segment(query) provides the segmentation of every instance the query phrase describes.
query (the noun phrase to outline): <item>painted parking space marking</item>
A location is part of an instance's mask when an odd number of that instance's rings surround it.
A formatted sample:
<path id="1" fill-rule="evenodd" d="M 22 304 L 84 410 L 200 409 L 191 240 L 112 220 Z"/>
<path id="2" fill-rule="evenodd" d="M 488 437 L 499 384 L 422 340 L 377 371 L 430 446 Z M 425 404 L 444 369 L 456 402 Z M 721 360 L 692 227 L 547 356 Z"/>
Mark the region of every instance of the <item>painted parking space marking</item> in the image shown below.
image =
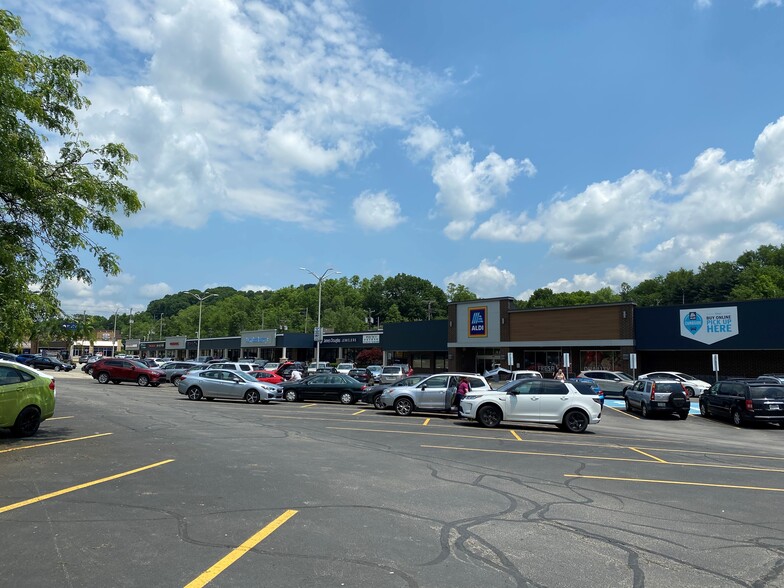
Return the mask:
<path id="1" fill-rule="evenodd" d="M 430 418 L 426 418 L 422 424 L 423 426 L 427 426 L 430 422 L 431 419 Z"/>
<path id="2" fill-rule="evenodd" d="M 352 412 L 352 416 L 355 416 L 361 414 L 366 411 L 366 409 L 362 409 L 357 411 L 353 413 Z"/>
<path id="3" fill-rule="evenodd" d="M 61 420 L 74 418 L 74 416 L 60 416 L 58 417 L 51 417 L 48 419 L 46 419 L 50 421 L 55 420 Z"/>
<path id="4" fill-rule="evenodd" d="M 201 588 L 206 585 L 280 527 L 299 512 L 295 510 L 287 510 L 273 521 L 264 527 L 201 574 L 196 578 L 187 584 L 184 588 Z"/>
<path id="5" fill-rule="evenodd" d="M 16 451 L 43 447 L 66 443 L 87 440 L 114 434 L 112 433 L 101 433 L 77 438 L 46 442 L 0 450 L 0 453 L 6 453 Z"/>
<path id="6" fill-rule="evenodd" d="M 672 462 L 654 461 L 650 459 L 642 459 L 618 457 L 600 456 L 543 452 L 473 448 L 468 448 L 451 446 L 419 445 L 424 448 L 448 450 L 466 452 L 473 452 L 553 457 L 559 457 L 571 459 L 606 461 L 616 461 L 636 463 L 642 463 L 659 466 L 677 466 L 716 469 L 765 472 L 774 473 L 784 473 L 784 469 L 778 468 L 768 468 L 711 463 L 709 464 L 678 462 Z"/>
<path id="7" fill-rule="evenodd" d="M 301 407 L 302 408 L 310 408 L 319 406 L 318 404 L 314 404 L 310 403 L 312 404 L 306 404 Z"/>
<path id="8" fill-rule="evenodd" d="M 646 456 L 652 459 L 661 463 L 667 463 L 665 460 L 661 459 L 643 451 L 634 447 L 629 447 L 629 449 L 636 452 Z"/>
<path id="9" fill-rule="evenodd" d="M 515 439 L 519 441 L 522 441 L 522 439 L 519 435 L 515 430 L 511 430 L 510 432 Z"/>
<path id="10" fill-rule="evenodd" d="M 0 508 L 0 514 L 63 495 L 131 475 L 167 464 L 176 461 L 173 459 L 169 459 L 103 478 L 63 489 L 26 500 L 8 505 Z"/>
<path id="11" fill-rule="evenodd" d="M 784 488 L 764 487 L 708 483 L 668 480 L 644 479 L 586 475 L 564 474 L 565 477 L 576 479 L 587 479 L 611 481 L 617 481 L 637 483 L 665 484 L 672 485 L 680 485 L 717 488 L 761 491 L 778 492 L 784 492 Z"/>
<path id="12" fill-rule="evenodd" d="M 638 420 L 640 420 L 640 417 L 638 417 L 618 408 L 611 406 L 606 405 L 605 407 L 609 409 L 622 414 L 628 417 Z"/>

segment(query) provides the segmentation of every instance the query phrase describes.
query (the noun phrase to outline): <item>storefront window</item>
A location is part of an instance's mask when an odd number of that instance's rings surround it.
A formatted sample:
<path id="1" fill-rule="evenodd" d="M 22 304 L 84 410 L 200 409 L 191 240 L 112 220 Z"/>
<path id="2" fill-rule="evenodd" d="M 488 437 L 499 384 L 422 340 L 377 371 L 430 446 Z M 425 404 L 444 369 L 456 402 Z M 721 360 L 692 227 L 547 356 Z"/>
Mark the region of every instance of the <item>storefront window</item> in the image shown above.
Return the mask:
<path id="1" fill-rule="evenodd" d="M 543 351 L 525 351 L 523 354 L 523 369 L 538 371 L 545 375 L 554 373 L 561 365 L 562 358 L 560 350 L 547 350 Z"/>
<path id="2" fill-rule="evenodd" d="M 599 369 L 613 371 L 623 371 L 622 356 L 620 350 L 583 350 L 580 352 L 581 370 Z"/>

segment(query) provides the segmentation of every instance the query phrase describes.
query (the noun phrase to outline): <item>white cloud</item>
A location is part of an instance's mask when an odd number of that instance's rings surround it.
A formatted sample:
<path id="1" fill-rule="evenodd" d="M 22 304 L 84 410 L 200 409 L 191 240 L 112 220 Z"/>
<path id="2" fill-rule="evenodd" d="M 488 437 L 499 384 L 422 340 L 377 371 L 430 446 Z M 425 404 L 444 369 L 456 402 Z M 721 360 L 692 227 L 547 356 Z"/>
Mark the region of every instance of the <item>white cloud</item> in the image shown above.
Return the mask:
<path id="1" fill-rule="evenodd" d="M 269 286 L 263 285 L 259 285 L 249 284 L 239 288 L 239 291 L 249 292 L 270 291 L 273 289 Z"/>
<path id="2" fill-rule="evenodd" d="M 500 267 L 484 258 L 477 267 L 452 274 L 444 279 L 445 286 L 451 283 L 463 285 L 480 297 L 489 297 L 502 295 L 512 287 L 516 285 L 516 279 L 513 273 Z"/>
<path id="3" fill-rule="evenodd" d="M 772 6 L 781 7 L 783 3 L 782 0 L 755 0 L 754 8 L 761 8 L 767 6 Z"/>
<path id="4" fill-rule="evenodd" d="M 652 277 L 651 272 L 636 272 L 622 264 L 617 266 L 605 269 L 602 275 L 596 273 L 586 274 L 574 274 L 571 278 L 561 277 L 540 287 L 547 288 L 556 293 L 571 292 L 580 290 L 592 292 L 602 288 L 608 287 L 616 293 L 624 282 L 631 286 L 635 286 L 644 280 Z M 530 288 L 520 293 L 517 298 L 523 300 L 528 300 L 536 288 Z"/>
<path id="5" fill-rule="evenodd" d="M 695 8 L 700 9 L 705 9 L 710 8 L 712 4 L 712 0 L 695 0 L 694 3 Z"/>
<path id="6" fill-rule="evenodd" d="M 160 282 L 158 283 L 142 285 L 139 289 L 139 293 L 143 296 L 149 299 L 158 299 L 173 292 L 172 288 L 164 282 Z"/>
<path id="7" fill-rule="evenodd" d="M 354 218 L 355 222 L 365 230 L 386 230 L 396 226 L 406 219 L 401 213 L 401 205 L 385 192 L 374 193 L 366 191 L 353 200 Z"/>
<path id="8" fill-rule="evenodd" d="M 488 154 L 483 160 L 475 162 L 475 153 L 469 144 L 456 141 L 461 135 L 459 130 L 453 132 L 451 137 L 430 120 L 415 127 L 404 142 L 413 160 L 420 160 L 426 157 L 432 158 L 432 178 L 439 190 L 436 196 L 436 202 L 440 213 L 450 219 L 444 230 L 445 235 L 452 239 L 459 239 L 466 235 L 474 225 L 476 215 L 493 208 L 497 199 L 506 194 L 512 181 L 522 172 L 530 177 L 536 173 L 536 168 L 529 159 L 519 161 L 511 158 L 504 159 L 494 151 Z"/>
<path id="9" fill-rule="evenodd" d="M 733 259 L 746 250 L 755 249 L 762 244 L 784 242 L 784 230 L 781 223 L 784 200 L 784 116 L 765 128 L 756 140 L 752 159 L 727 161 L 724 150 L 711 148 L 697 156 L 690 170 L 674 180 L 667 174 L 637 170 L 615 181 L 607 180 L 595 183 L 571 198 L 560 196 L 548 203 L 539 204 L 535 214 L 503 212 L 495 214 L 479 226 L 473 234 L 473 238 L 524 243 L 543 241 L 549 242 L 552 256 L 588 263 L 618 263 L 641 259 L 646 263 L 645 272 L 663 273 L 679 266 L 693 268 L 706 261 Z"/>

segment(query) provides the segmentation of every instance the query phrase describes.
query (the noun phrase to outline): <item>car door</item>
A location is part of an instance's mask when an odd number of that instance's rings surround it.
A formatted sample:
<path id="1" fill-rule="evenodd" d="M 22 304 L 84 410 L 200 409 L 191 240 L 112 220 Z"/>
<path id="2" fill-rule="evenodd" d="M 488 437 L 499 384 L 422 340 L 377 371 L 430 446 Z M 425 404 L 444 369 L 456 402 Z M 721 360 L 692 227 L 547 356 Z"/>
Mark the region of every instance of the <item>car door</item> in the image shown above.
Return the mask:
<path id="1" fill-rule="evenodd" d="M 322 374 L 309 378 L 306 385 L 300 387 L 298 393 L 302 398 L 316 400 L 324 398 L 329 383 L 328 380 L 329 376 Z"/>
<path id="2" fill-rule="evenodd" d="M 725 418 L 729 416 L 732 402 L 733 384 L 725 382 L 720 382 L 718 388 L 717 393 L 711 408 L 712 413 Z"/>
<path id="3" fill-rule="evenodd" d="M 225 370 L 220 370 L 220 386 L 225 398 L 238 399 L 243 398 L 247 388 L 244 384 L 245 382 L 236 374 L 231 371 Z"/>
<path id="4" fill-rule="evenodd" d="M 415 402 L 417 406 L 422 409 L 437 410 L 445 410 L 445 397 L 451 376 L 443 375 L 435 375 L 420 383 L 417 387 L 418 391 L 416 394 Z"/>
<path id="5" fill-rule="evenodd" d="M 562 415 L 569 400 L 569 388 L 562 382 L 554 380 L 544 380 L 538 383 L 540 392 L 539 407 L 539 422 L 560 422 L 562 419 Z"/>
<path id="6" fill-rule="evenodd" d="M 539 384 L 542 382 L 538 380 L 520 380 L 518 384 L 512 388 L 508 390 L 505 398 L 508 403 L 506 413 L 508 420 L 534 421 L 538 421 L 539 415 Z"/>
<path id="7" fill-rule="evenodd" d="M 9 427 L 13 425 L 21 409 L 24 405 L 25 396 L 24 391 L 26 382 L 31 378 L 26 374 L 9 366 L 0 366 L 0 424 Z"/>

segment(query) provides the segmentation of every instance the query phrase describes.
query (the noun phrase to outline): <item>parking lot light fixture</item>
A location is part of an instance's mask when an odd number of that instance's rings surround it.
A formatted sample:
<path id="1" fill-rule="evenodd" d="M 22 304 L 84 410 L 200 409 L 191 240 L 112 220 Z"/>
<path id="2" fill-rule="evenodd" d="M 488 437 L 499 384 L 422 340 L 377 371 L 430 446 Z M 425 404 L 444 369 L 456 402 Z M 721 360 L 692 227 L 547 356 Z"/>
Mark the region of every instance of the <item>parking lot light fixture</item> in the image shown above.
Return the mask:
<path id="1" fill-rule="evenodd" d="M 197 294 L 193 292 L 187 292 L 199 301 L 199 313 L 197 335 L 197 357 L 196 355 L 197 362 L 200 355 L 200 339 L 201 331 L 202 311 L 202 307 L 203 301 L 211 297 L 216 297 L 218 294 L 206 294 L 206 290 L 204 294 Z"/>
<path id="2" fill-rule="evenodd" d="M 320 357 L 321 324 L 321 312 L 322 290 L 322 283 L 325 278 L 330 275 L 338 275 L 342 272 L 335 270 L 332 268 L 327 268 L 320 276 L 305 267 L 300 267 L 300 270 L 304 271 L 312 275 L 318 281 L 318 303 L 317 324 L 316 351 L 315 361 L 317 366 L 319 365 Z"/>

